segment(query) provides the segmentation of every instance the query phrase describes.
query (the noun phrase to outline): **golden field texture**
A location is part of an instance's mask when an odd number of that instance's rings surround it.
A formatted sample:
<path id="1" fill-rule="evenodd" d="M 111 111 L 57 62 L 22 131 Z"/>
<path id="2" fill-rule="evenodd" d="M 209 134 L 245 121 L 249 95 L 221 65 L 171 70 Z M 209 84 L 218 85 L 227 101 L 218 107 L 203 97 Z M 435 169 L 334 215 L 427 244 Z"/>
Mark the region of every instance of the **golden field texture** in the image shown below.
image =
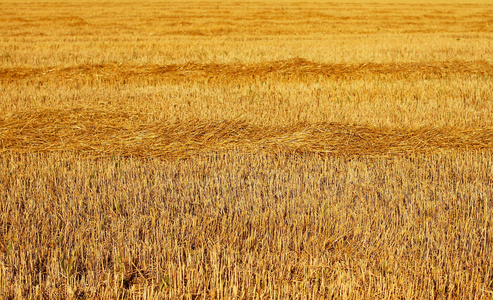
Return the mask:
<path id="1" fill-rule="evenodd" d="M 492 219 L 492 155 L 479 153 L 416 155 L 404 158 L 357 158 L 350 161 L 340 158 L 323 159 L 315 155 L 291 156 L 262 151 L 250 156 L 232 151 L 214 156 L 200 156 L 180 161 L 149 159 L 88 159 L 73 153 L 29 154 L 2 155 L 1 183 L 2 187 L 2 256 L 0 275 L 3 295 L 57 298 L 104 298 L 144 296 L 155 298 L 392 298 L 477 298 L 489 296 L 493 279 L 491 254 L 493 250 Z"/>
<path id="2" fill-rule="evenodd" d="M 493 299 L 493 5 L 487 2 L 411 3 L 381 2 L 284 2 L 275 0 L 264 2 L 76 2 L 2 2 L 0 12 L 0 299 L 104 299 L 108 298 L 201 299 Z"/>

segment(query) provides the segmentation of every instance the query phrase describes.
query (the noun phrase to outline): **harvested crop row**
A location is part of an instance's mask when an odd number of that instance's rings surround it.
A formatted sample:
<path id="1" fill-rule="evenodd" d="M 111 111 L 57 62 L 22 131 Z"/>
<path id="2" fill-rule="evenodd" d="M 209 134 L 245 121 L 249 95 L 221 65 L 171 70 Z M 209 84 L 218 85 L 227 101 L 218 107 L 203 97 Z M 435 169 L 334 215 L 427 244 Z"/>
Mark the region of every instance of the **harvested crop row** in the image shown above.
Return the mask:
<path id="1" fill-rule="evenodd" d="M 168 80 L 179 79 L 196 79 L 201 78 L 230 80 L 235 77 L 244 79 L 269 76 L 290 77 L 307 77 L 320 76 L 332 78 L 361 78 L 378 75 L 405 78 L 412 76 L 439 77 L 458 74 L 473 74 L 489 76 L 493 76 L 493 64 L 487 61 L 458 61 L 436 62 L 342 64 L 318 63 L 299 58 L 280 61 L 266 62 L 258 64 L 206 64 L 190 63 L 179 65 L 174 64 L 161 66 L 157 65 L 133 65 L 115 64 L 83 65 L 67 67 L 49 68 L 8 68 L 0 69 L 0 81 L 9 81 L 30 78 L 38 78 L 44 80 L 74 79 L 79 78 L 102 79 L 120 82 L 138 78 L 145 81 L 160 79 Z"/>
<path id="2" fill-rule="evenodd" d="M 471 129 L 422 127 L 417 129 L 399 129 L 335 123 L 322 123 L 314 124 L 300 123 L 281 126 L 257 126 L 241 120 L 225 120 L 221 121 L 201 120 L 188 120 L 177 122 L 147 122 L 145 115 L 119 112 L 109 112 L 77 109 L 79 110 L 48 110 L 13 115 L 0 119 L 0 152 L 10 151 L 19 152 L 78 151 L 99 155 L 114 153 L 136 157 L 143 156 L 168 158 L 187 157 L 200 153 L 214 152 L 237 148 L 253 151 L 260 149 L 268 149 L 285 152 L 312 153 L 341 156 L 378 155 L 395 155 L 418 152 L 430 152 L 447 149 L 493 149 L 493 128 L 488 127 Z"/>

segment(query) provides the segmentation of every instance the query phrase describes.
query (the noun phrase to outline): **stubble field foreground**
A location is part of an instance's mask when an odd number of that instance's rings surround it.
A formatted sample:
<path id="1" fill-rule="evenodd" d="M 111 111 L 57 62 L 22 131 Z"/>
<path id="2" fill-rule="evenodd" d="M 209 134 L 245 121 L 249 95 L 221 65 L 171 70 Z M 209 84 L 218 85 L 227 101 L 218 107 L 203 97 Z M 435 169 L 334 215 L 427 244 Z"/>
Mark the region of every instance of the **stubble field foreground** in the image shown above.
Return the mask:
<path id="1" fill-rule="evenodd" d="M 143 298 L 160 299 L 485 299 L 493 297 L 493 6 L 489 2 L 407 3 L 280 2 L 260 2 L 52 2 L 2 2 L 0 12 L 0 298 L 63 299 Z"/>

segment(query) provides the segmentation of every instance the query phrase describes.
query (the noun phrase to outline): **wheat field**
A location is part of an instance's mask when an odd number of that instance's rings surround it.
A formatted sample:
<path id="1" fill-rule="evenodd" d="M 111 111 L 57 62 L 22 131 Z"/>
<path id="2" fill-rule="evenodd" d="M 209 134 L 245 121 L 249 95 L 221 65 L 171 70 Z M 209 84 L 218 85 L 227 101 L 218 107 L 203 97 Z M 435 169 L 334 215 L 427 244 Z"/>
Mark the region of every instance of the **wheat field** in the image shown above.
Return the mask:
<path id="1" fill-rule="evenodd" d="M 23 2 L 7 0 L 0 5 L 0 299 L 493 299 L 493 31 L 493 3 L 486 1 L 357 1 L 305 2 L 270 0 L 258 2 L 199 1 L 39 1 Z"/>

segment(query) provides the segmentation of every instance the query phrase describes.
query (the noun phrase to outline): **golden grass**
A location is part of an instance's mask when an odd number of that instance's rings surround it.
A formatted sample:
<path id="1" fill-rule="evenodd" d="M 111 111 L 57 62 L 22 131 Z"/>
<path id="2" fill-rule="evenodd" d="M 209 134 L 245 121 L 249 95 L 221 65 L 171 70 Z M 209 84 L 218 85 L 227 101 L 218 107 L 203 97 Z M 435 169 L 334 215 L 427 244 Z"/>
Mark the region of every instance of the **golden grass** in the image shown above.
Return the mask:
<path id="1" fill-rule="evenodd" d="M 423 152 L 428 153 L 450 149 L 467 150 L 493 149 L 493 128 L 473 128 L 467 129 L 422 127 L 414 130 L 371 127 L 367 126 L 331 123 L 309 124 L 305 123 L 291 124 L 279 127 L 257 126 L 241 120 L 224 120 L 220 121 L 190 120 L 179 122 L 165 122 L 146 123 L 146 117 L 141 115 L 106 111 L 84 110 L 44 110 L 36 113 L 23 113 L 0 119 L 0 152 L 28 152 L 76 151 L 92 155 L 112 155 L 138 157 L 185 158 L 198 153 L 216 152 L 239 147 L 250 153 L 263 149 L 294 153 L 317 153 L 321 155 L 335 155 L 349 157 L 364 155 L 398 155 Z"/>
<path id="2" fill-rule="evenodd" d="M 18 4 L 6 3 L 2 7 L 3 17 L 0 21 L 0 68 L 45 68 L 103 64 L 158 65 L 183 65 L 188 63 L 237 64 L 250 64 L 284 60 L 300 57 L 310 61 L 324 63 L 363 64 L 372 61 L 376 63 L 446 61 L 472 61 L 491 60 L 493 49 L 491 38 L 493 31 L 492 6 L 486 3 L 466 4 L 427 3 L 426 5 L 409 3 L 386 4 L 320 3 L 282 3 L 277 1 L 253 3 L 244 2 L 158 3 L 147 5 L 131 1 L 124 3 L 69 3 L 62 5 L 46 2 L 32 2 L 21 10 Z"/>
<path id="3" fill-rule="evenodd" d="M 493 178 L 493 8 L 486 0 L 473 3 L 388 3 L 299 2 L 274 0 L 265 2 L 95 2 L 5 2 L 0 5 L 0 269 L 0 299 L 76 299 L 135 298 L 166 299 L 436 299 L 493 298 L 492 220 Z"/>
<path id="4" fill-rule="evenodd" d="M 492 155 L 476 152 L 435 155 L 412 155 L 406 158 L 375 159 L 359 158 L 350 161 L 339 158 L 322 159 L 314 155 L 289 156 L 263 151 L 248 156 L 234 151 L 212 156 L 197 156 L 188 160 L 168 161 L 149 159 L 87 159 L 71 152 L 48 154 L 5 154 L 1 156 L 0 182 L 1 204 L 0 284 L 2 297 L 23 293 L 24 297 L 65 298 L 71 294 L 78 298 L 104 298 L 131 297 L 139 290 L 154 298 L 322 298 L 487 298 L 492 291 L 492 202 Z M 71 259 L 74 263 L 69 272 L 65 267 Z"/>
<path id="5" fill-rule="evenodd" d="M 487 61 L 464 61 L 405 63 L 387 63 L 383 64 L 367 63 L 355 65 L 347 64 L 331 64 L 315 63 L 299 58 L 284 61 L 266 62 L 258 64 L 203 64 L 189 63 L 182 65 L 142 65 L 136 66 L 109 64 L 101 65 L 84 65 L 72 67 L 35 69 L 31 68 L 12 68 L 0 69 L 0 81 L 11 82 L 23 79 L 50 81 L 82 81 L 86 83 L 93 81 L 108 81 L 114 83 L 126 83 L 147 78 L 147 83 L 188 81 L 196 79 L 221 80 L 231 82 L 238 80 L 243 81 L 266 77 L 274 77 L 279 80 L 285 79 L 308 80 L 327 78 L 357 79 L 381 76 L 386 79 L 407 79 L 414 77 L 429 79 L 438 78 L 454 75 L 477 75 L 491 77 L 493 73 L 493 64 Z"/>

